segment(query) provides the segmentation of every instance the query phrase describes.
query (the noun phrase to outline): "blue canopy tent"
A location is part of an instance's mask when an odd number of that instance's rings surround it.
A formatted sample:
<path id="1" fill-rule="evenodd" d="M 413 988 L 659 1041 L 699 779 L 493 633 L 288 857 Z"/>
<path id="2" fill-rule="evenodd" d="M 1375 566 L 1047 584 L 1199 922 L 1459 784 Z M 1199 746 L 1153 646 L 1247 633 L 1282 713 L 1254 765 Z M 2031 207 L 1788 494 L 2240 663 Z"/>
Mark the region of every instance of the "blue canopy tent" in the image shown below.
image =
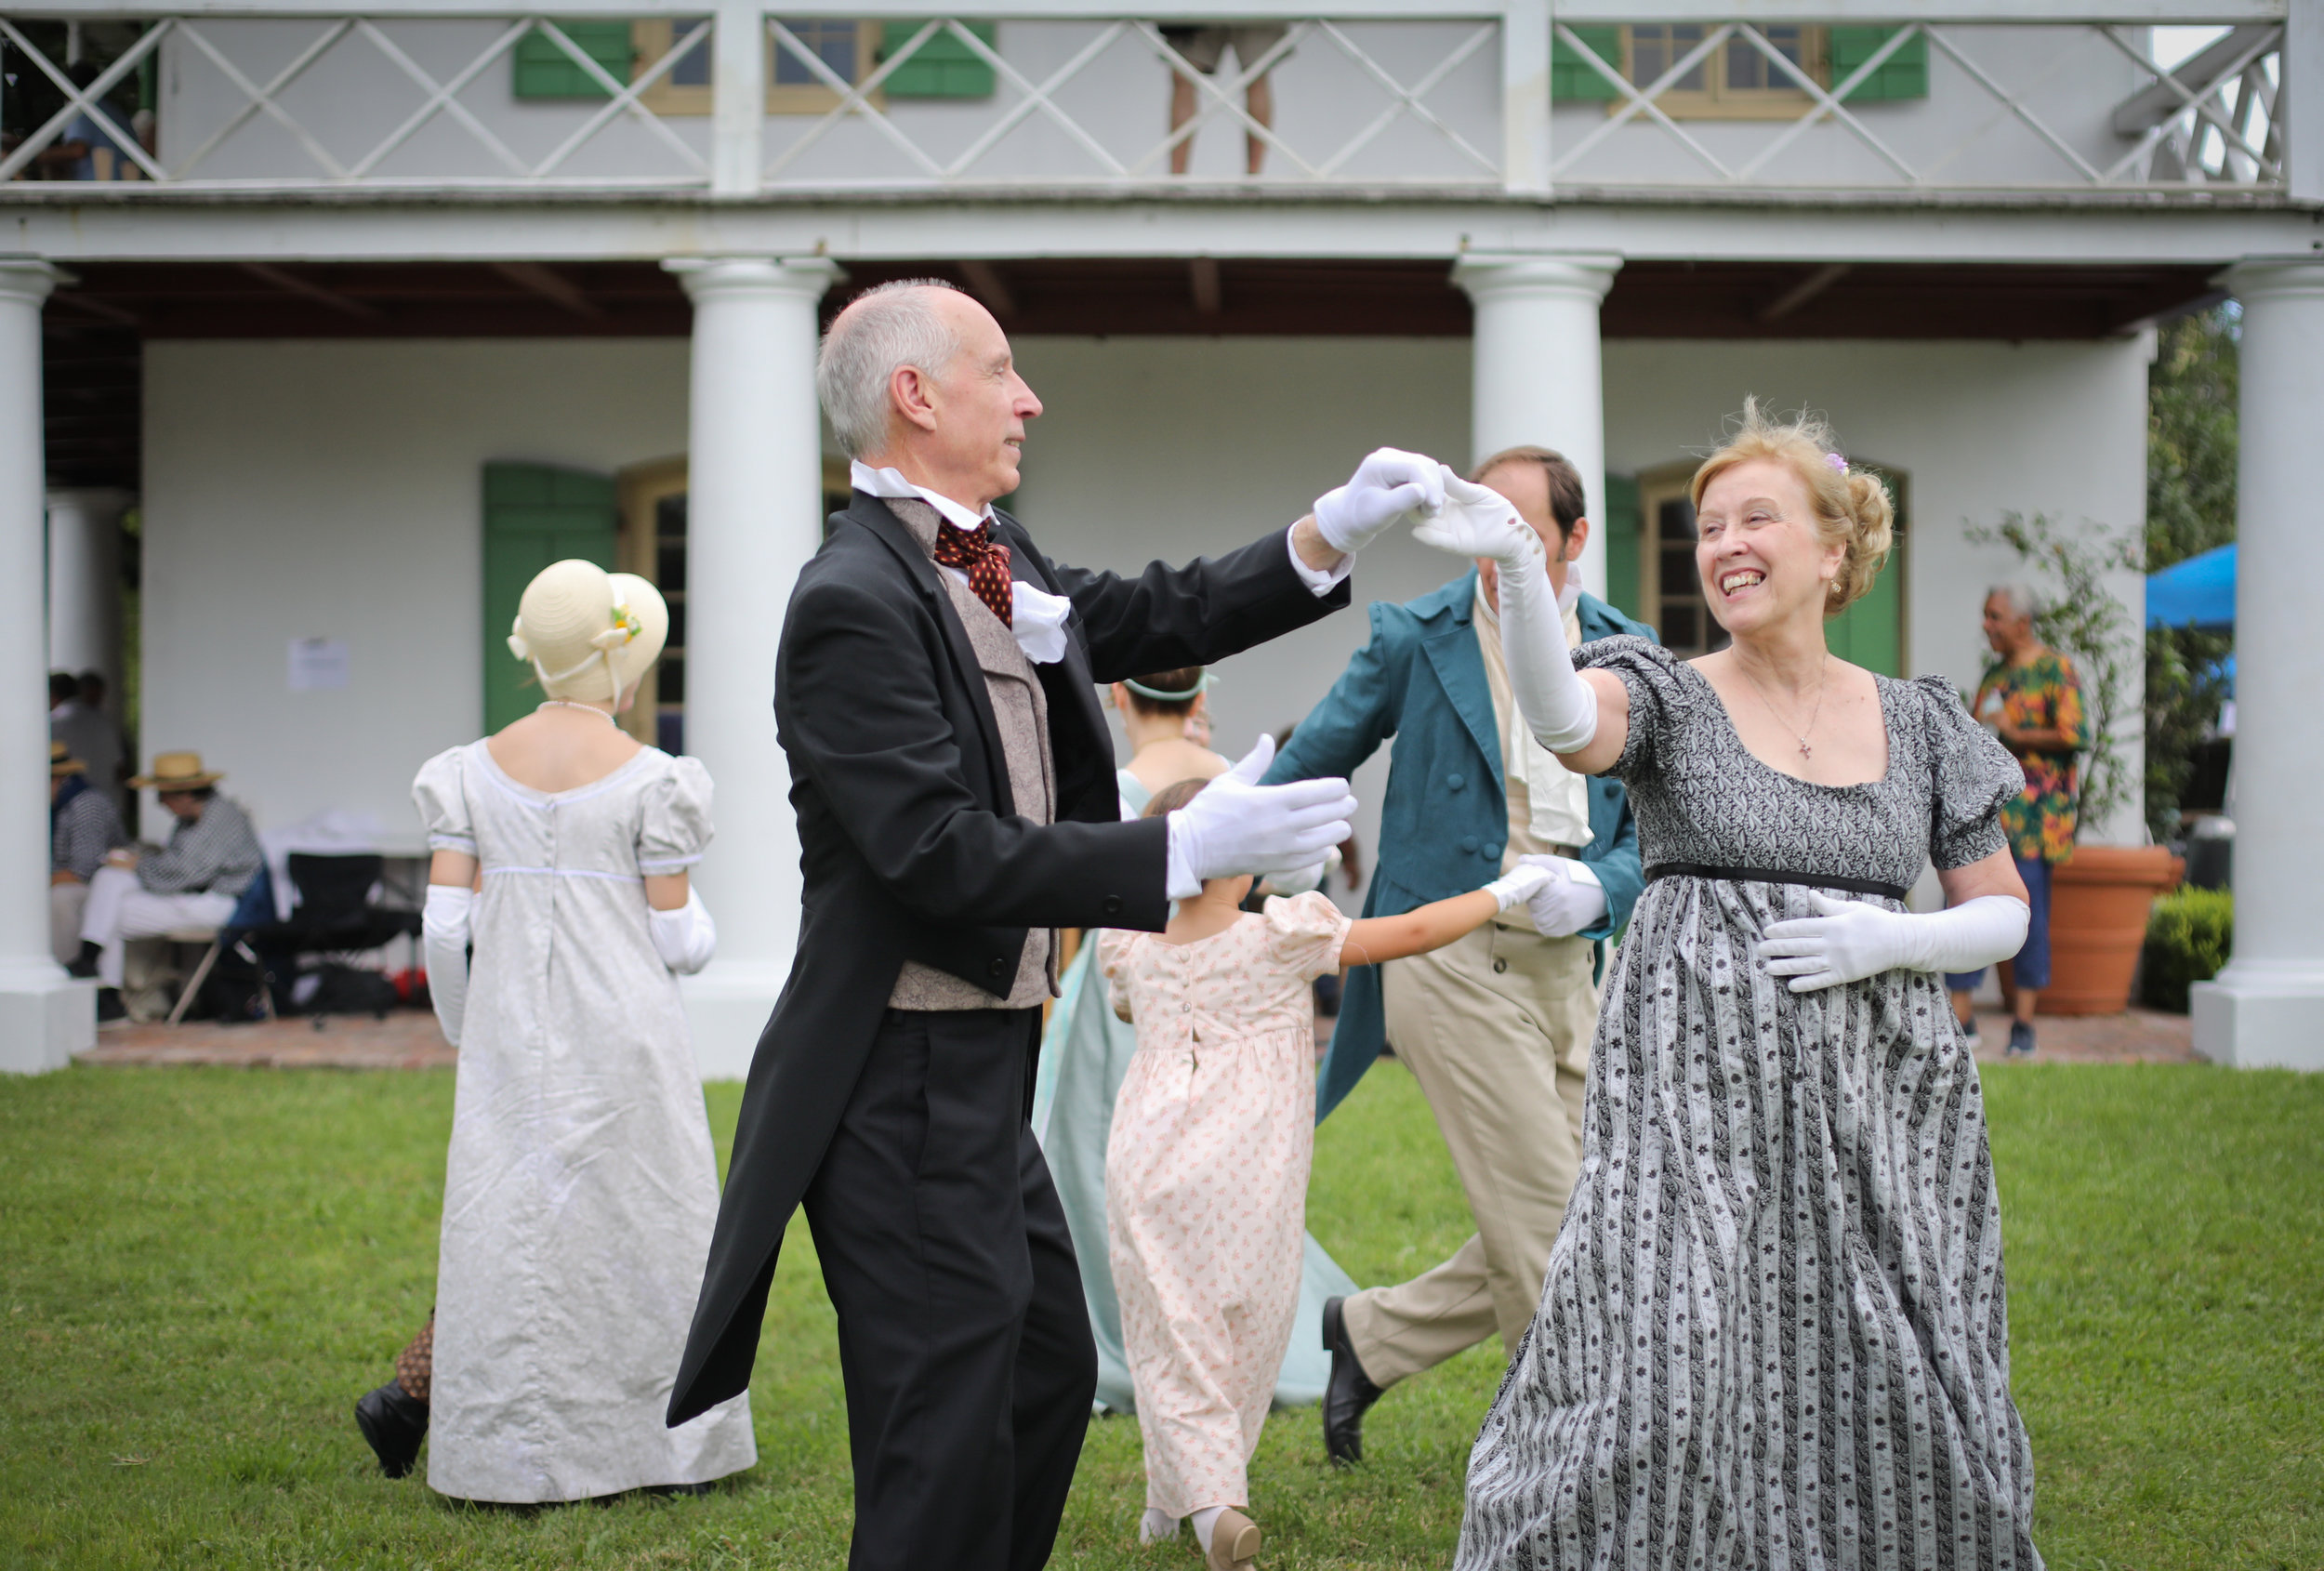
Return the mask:
<path id="1" fill-rule="evenodd" d="M 2146 584 L 2146 626 L 2150 628 L 2193 627 L 2201 631 L 2232 632 L 2235 622 L 2237 546 L 2231 543 L 2192 557 L 2148 576 Z"/>

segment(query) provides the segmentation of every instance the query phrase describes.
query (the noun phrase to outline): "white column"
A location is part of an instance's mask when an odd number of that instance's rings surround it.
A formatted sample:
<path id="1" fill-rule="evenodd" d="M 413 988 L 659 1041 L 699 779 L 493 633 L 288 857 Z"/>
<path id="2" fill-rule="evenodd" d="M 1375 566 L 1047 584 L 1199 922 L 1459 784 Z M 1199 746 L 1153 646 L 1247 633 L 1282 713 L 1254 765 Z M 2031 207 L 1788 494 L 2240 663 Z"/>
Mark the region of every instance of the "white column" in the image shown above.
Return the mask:
<path id="1" fill-rule="evenodd" d="M 92 668 L 103 674 L 112 695 L 120 693 L 120 519 L 133 499 L 127 492 L 113 490 L 59 490 L 47 493 L 47 659 L 50 668 L 79 673 Z"/>
<path id="2" fill-rule="evenodd" d="M 2324 646 L 2314 638 L 2314 586 L 2324 577 L 2324 516 L 2317 505 L 2313 465 L 2315 419 L 2324 405 L 2324 261 L 2250 262 L 2232 272 L 2229 285 L 2243 306 L 2238 513 L 2235 935 L 2232 960 L 2216 980 L 2192 990 L 2194 1044 L 2202 1055 L 2225 1063 L 2324 1069 L 2324 822 L 2316 815 L 2316 783 L 2324 777 L 2324 727 L 2317 723 L 2317 694 L 2324 690 Z"/>
<path id="3" fill-rule="evenodd" d="M 772 710 L 774 663 L 784 611 L 796 575 L 821 541 L 822 446 L 813 377 L 820 299 L 839 271 L 822 258 L 717 257 L 671 262 L 693 302 L 690 400 L 685 746 L 706 766 L 716 786 L 716 839 L 695 876 L 720 933 L 717 959 L 683 987 L 694 1050 L 706 1078 L 741 1077 L 789 970 L 797 938 L 801 891 L 796 827 Z"/>
<path id="4" fill-rule="evenodd" d="M 68 979 L 50 953 L 47 928 L 46 727 L 45 692 L 46 661 L 41 308 L 55 281 L 54 270 L 36 259 L 0 258 L 0 594 L 16 596 L 14 611 L 0 603 L 0 1070 L 26 1073 L 63 1067 L 73 1052 L 94 1045 L 94 989 Z"/>
<path id="5" fill-rule="evenodd" d="M 772 39 L 760 0 L 716 0 L 714 37 L 710 40 L 713 100 L 712 125 L 711 191 L 719 197 L 757 196 L 762 189 L 766 158 L 763 139 L 766 60 Z"/>
<path id="6" fill-rule="evenodd" d="M 1606 588 L 1604 530 L 1598 515 L 1604 503 L 1604 445 L 1599 310 L 1622 260 L 1618 257 L 1472 253 L 1456 263 L 1452 276 L 1473 301 L 1472 369 L 1472 460 L 1502 448 L 1531 442 L 1565 454 L 1582 476 L 1593 527 L 1579 564 L 1583 588 L 1602 598 Z"/>

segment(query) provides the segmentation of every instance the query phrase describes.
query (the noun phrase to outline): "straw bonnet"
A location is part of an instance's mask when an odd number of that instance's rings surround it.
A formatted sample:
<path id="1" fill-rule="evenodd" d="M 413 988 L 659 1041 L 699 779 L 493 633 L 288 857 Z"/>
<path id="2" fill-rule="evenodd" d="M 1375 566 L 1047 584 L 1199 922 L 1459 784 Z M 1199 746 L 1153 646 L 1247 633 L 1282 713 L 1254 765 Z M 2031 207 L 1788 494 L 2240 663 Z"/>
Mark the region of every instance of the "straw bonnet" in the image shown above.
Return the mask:
<path id="1" fill-rule="evenodd" d="M 224 778 L 221 772 L 205 771 L 201 755 L 193 750 L 156 754 L 151 773 L 131 778 L 128 784 L 134 787 L 173 791 L 192 790 L 210 786 Z"/>
<path id="2" fill-rule="evenodd" d="M 570 558 L 544 568 L 525 588 L 508 645 L 516 656 L 531 664 L 548 697 L 615 703 L 633 692 L 664 648 L 669 617 L 663 599 L 651 583 L 632 574 L 609 574 L 590 561 Z"/>
<path id="3" fill-rule="evenodd" d="M 86 763 L 71 756 L 67 744 L 61 741 L 52 740 L 49 746 L 50 771 L 52 778 L 86 772 Z"/>

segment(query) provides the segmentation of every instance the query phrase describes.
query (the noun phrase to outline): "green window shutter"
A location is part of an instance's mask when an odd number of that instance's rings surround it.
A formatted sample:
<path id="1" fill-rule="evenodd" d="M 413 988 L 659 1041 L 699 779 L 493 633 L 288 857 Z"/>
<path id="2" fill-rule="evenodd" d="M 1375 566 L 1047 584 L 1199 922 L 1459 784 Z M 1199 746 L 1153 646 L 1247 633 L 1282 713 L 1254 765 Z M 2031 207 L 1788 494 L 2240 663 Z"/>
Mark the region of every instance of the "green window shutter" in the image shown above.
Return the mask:
<path id="1" fill-rule="evenodd" d="M 542 569 L 558 561 L 579 557 L 614 571 L 619 515 L 614 482 L 610 476 L 529 464 L 487 463 L 483 477 L 483 664 L 484 731 L 490 734 L 530 711 L 542 700 L 534 672 L 510 653 L 508 643 L 524 588 Z"/>
<path id="2" fill-rule="evenodd" d="M 996 90 L 995 70 L 947 29 L 933 35 L 886 78 L 883 90 L 889 99 L 979 99 L 992 96 Z M 926 23 L 925 20 L 885 21 L 878 54 L 883 63 L 891 52 L 901 50 Z M 962 25 L 981 42 L 992 47 L 997 32 L 993 21 L 969 21 Z"/>
<path id="3" fill-rule="evenodd" d="M 514 96 L 520 99 L 602 99 L 611 97 L 553 40 L 536 29 L 528 32 L 512 51 Z M 622 85 L 630 82 L 634 52 L 629 20 L 590 21 L 563 20 L 555 23 L 572 42 Z"/>
<path id="4" fill-rule="evenodd" d="M 1826 624 L 1827 646 L 1832 653 L 1873 672 L 1894 678 L 1904 677 L 1901 614 L 1901 574 L 1894 559 L 1882 571 L 1871 589 Z"/>
<path id="5" fill-rule="evenodd" d="M 1928 95 L 1928 47 L 1926 34 L 1917 34 L 1898 48 L 1846 99 L 1850 102 L 1925 99 Z M 1898 30 L 1890 27 L 1832 26 L 1828 33 L 1830 86 L 1836 88 L 1874 55 Z"/>
<path id="6" fill-rule="evenodd" d="M 1561 37 L 1553 36 L 1552 70 L 1552 103 L 1573 100 L 1605 101 L 1619 98 L 1619 90 Z M 1570 30 L 1589 50 L 1619 73 L 1624 59 L 1620 27 L 1613 25 L 1582 25 Z"/>
<path id="7" fill-rule="evenodd" d="M 1608 603 L 1635 619 L 1649 621 L 1639 605 L 1640 556 L 1640 495 L 1636 478 L 1608 474 L 1604 480 L 1604 505 L 1596 523 L 1604 531 Z"/>

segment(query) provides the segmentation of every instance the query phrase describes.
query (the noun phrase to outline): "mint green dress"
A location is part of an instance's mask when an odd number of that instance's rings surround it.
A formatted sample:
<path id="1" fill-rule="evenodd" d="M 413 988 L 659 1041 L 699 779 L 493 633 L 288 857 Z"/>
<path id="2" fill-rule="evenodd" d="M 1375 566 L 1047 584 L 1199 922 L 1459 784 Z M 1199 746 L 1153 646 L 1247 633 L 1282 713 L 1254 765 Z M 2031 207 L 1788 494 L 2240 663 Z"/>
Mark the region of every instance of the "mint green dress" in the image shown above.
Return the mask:
<path id="1" fill-rule="evenodd" d="M 1135 1027 L 1114 1017 L 1104 979 L 1095 969 L 1098 945 L 1090 934 L 1059 981 L 1061 992 L 1045 1030 L 1037 1076 L 1033 1126 L 1064 1210 L 1078 1259 L 1099 1363 L 1096 1406 L 1123 1414 L 1136 1408 L 1123 1345 L 1119 1305 L 1109 1269 L 1104 1162 L 1116 1101 L 1137 1044 Z M 1301 1296 L 1289 1346 L 1274 1394 L 1276 1407 L 1304 1406 L 1320 1401 L 1329 1376 L 1329 1356 L 1322 1345 L 1321 1320 L 1326 1299 L 1353 1294 L 1358 1287 L 1310 1234 L 1305 1236 Z M 1125 818 L 1142 812 L 1152 794 L 1126 769 L 1117 773 Z"/>

